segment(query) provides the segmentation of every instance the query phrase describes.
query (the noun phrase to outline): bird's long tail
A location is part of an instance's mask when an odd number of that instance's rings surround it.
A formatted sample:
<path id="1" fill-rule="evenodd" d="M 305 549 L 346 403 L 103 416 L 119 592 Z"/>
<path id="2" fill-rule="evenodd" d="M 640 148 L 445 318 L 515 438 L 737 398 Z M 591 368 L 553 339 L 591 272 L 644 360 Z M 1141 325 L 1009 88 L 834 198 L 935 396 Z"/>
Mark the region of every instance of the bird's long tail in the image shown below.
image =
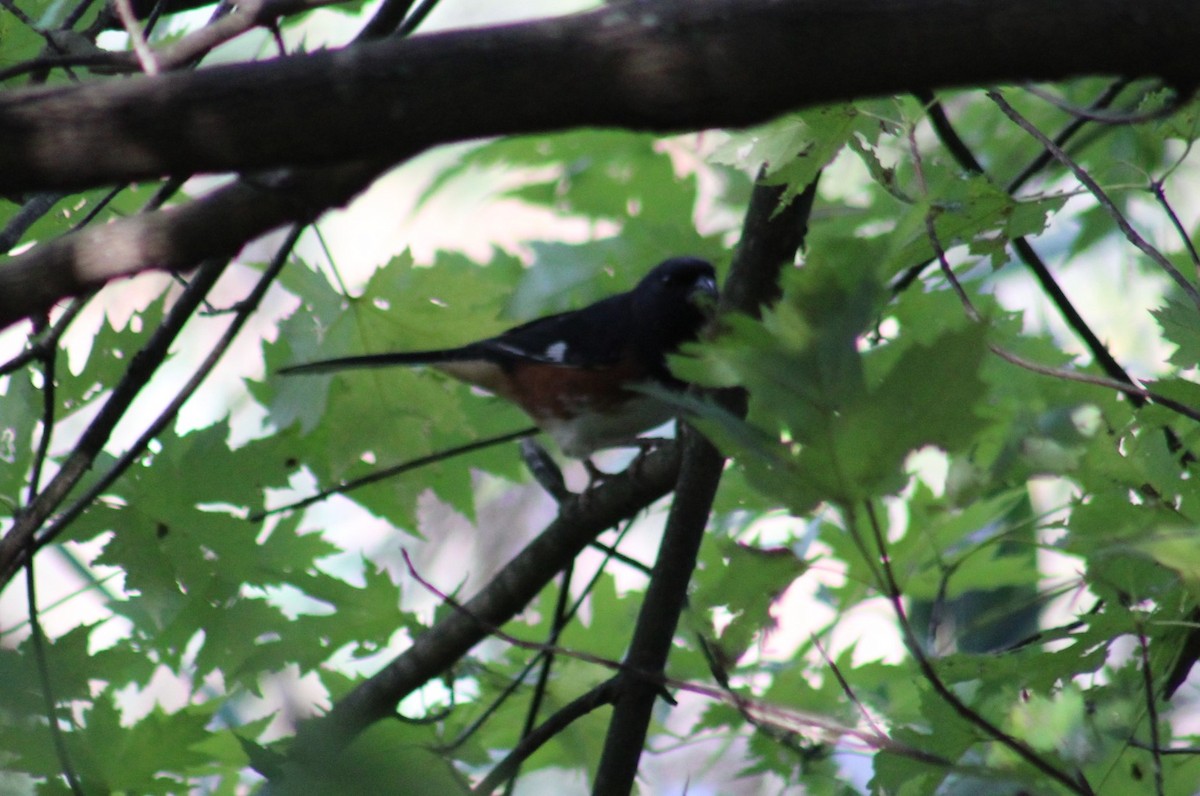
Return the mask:
<path id="1" fill-rule="evenodd" d="M 398 352 L 363 355 L 323 360 L 293 365 L 283 368 L 277 372 L 286 375 L 327 373 L 346 369 L 400 366 L 435 365 L 479 358 L 479 353 L 467 347 L 460 348 L 406 352 Z"/>

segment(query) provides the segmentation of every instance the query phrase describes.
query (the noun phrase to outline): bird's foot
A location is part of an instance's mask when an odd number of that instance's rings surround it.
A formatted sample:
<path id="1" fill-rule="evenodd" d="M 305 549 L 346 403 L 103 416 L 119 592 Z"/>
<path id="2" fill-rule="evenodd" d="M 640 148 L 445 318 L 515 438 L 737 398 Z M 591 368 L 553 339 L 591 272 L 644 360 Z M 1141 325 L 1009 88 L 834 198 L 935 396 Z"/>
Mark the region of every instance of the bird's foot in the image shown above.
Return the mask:
<path id="1" fill-rule="evenodd" d="M 664 437 L 640 437 L 631 442 L 631 447 L 637 448 L 639 452 L 629 465 L 627 469 L 633 479 L 637 481 L 640 477 L 642 467 L 646 458 L 663 444 L 673 441 L 672 439 Z"/>
<path id="2" fill-rule="evenodd" d="M 560 504 L 572 497 L 573 493 L 567 488 L 562 471 L 542 445 L 530 438 L 521 439 L 520 447 L 521 456 L 534 479 Z"/>

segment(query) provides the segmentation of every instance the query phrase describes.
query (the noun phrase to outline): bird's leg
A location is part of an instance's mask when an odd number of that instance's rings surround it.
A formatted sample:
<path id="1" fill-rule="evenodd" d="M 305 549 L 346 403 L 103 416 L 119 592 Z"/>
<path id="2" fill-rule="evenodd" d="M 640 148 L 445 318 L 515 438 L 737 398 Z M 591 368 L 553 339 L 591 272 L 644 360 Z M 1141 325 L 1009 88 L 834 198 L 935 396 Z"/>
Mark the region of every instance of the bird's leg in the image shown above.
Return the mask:
<path id="1" fill-rule="evenodd" d="M 636 481 L 640 477 L 641 464 L 646 457 L 661 444 L 670 441 L 668 438 L 639 437 L 631 441 L 630 446 L 637 448 L 639 452 L 629 465 L 629 470 L 632 478 Z"/>
<path id="2" fill-rule="evenodd" d="M 673 441 L 675 438 L 663 437 L 638 437 L 630 441 L 629 446 L 639 450 L 639 457 L 644 456 L 658 447 L 662 444 Z"/>
<path id="3" fill-rule="evenodd" d="M 572 496 L 566 485 L 562 471 L 550 456 L 544 447 L 531 438 L 521 439 L 520 446 L 521 456 L 534 479 L 560 504 Z"/>
<path id="4" fill-rule="evenodd" d="M 629 441 L 624 447 L 634 448 L 638 450 L 637 456 L 632 460 L 627 468 L 636 479 L 639 467 L 643 458 L 662 443 L 667 442 L 668 438 L 647 438 L 639 437 Z M 600 484 L 615 474 L 603 472 L 590 458 L 584 458 L 583 463 L 589 477 L 588 483 L 585 492 Z"/>

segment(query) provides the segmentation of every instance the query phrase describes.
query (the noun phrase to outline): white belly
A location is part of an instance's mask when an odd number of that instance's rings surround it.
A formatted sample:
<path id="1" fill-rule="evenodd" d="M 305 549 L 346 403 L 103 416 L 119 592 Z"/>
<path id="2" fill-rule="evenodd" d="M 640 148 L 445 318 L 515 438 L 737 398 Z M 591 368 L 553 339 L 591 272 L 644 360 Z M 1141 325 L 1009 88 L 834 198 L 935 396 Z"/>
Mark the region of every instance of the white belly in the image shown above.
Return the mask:
<path id="1" fill-rule="evenodd" d="M 575 458 L 585 458 L 598 449 L 627 446 L 640 434 L 665 423 L 675 417 L 677 409 L 672 405 L 648 396 L 638 396 L 622 406 L 620 414 L 588 413 L 577 419 L 569 421 L 564 419 L 550 418 L 542 422 L 542 427 L 555 441 L 565 455 Z"/>

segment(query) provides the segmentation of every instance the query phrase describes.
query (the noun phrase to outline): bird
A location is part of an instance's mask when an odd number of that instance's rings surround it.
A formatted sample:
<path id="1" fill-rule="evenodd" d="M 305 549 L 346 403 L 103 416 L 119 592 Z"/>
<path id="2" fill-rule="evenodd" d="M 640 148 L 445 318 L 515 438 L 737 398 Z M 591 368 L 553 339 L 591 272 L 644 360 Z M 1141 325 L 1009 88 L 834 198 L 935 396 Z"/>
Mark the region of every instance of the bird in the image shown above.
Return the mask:
<path id="1" fill-rule="evenodd" d="M 679 392 L 687 385 L 670 372 L 665 358 L 687 342 L 696 340 L 714 313 L 718 291 L 714 267 L 706 260 L 682 255 L 664 260 L 647 273 L 632 290 L 605 298 L 582 308 L 538 318 L 488 338 L 452 348 L 357 355 L 292 365 L 279 371 L 284 375 L 327 373 L 346 369 L 425 365 L 506 399 L 523 410 L 566 456 L 591 464 L 589 457 L 600 449 L 641 446 L 639 435 L 674 418 L 679 411 L 671 401 L 637 390 L 634 385 L 648 385 Z"/>

